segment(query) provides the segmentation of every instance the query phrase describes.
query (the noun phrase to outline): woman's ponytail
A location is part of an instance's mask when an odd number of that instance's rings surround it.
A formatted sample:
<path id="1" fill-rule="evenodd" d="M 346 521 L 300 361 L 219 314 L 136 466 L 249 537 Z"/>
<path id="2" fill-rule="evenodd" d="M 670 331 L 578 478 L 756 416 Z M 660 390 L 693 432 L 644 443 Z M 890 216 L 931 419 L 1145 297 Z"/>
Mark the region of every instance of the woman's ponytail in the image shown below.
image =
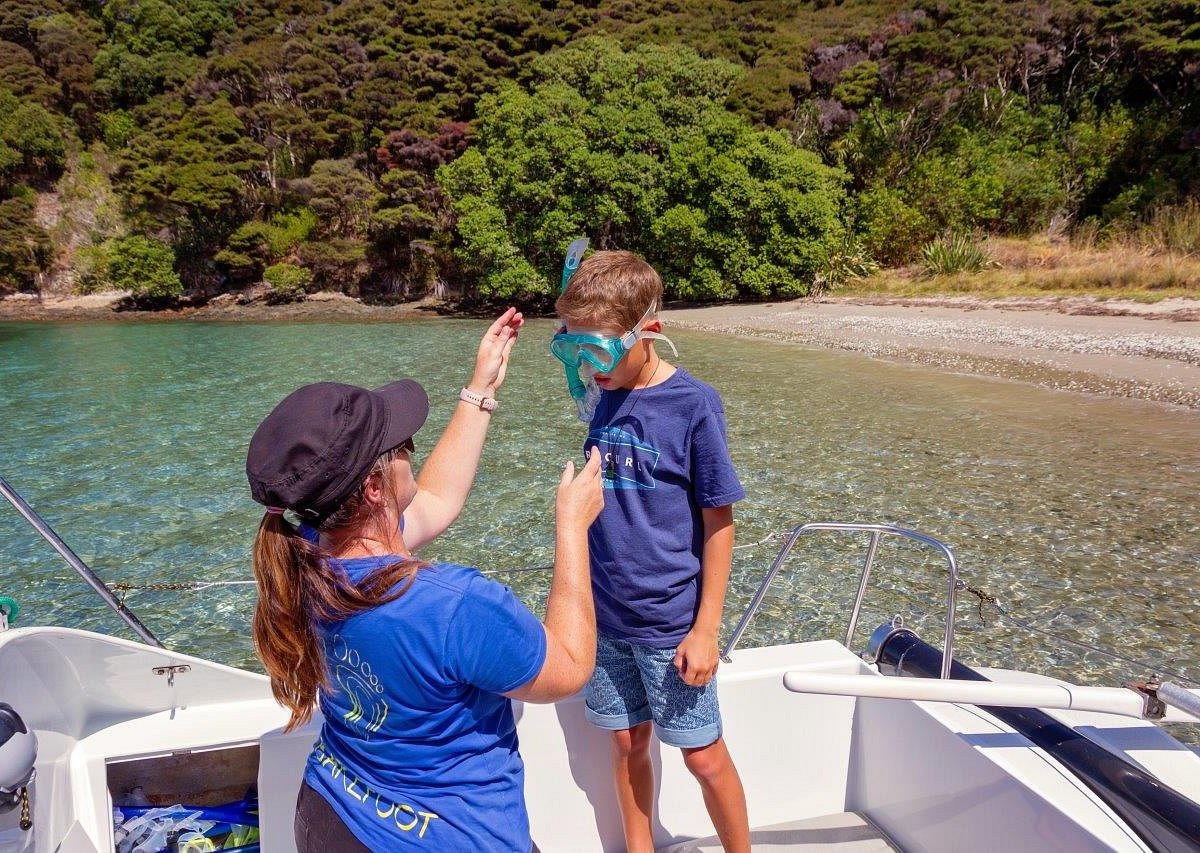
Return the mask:
<path id="1" fill-rule="evenodd" d="M 276 699 L 292 712 L 285 732 L 309 721 L 319 690 L 332 688 L 316 623 L 336 621 L 392 600 L 405 593 L 423 562 L 410 558 L 398 558 L 376 569 L 356 584 L 343 571 L 331 570 L 320 547 L 306 538 L 278 512 L 268 511 L 261 521 L 253 547 L 253 568 L 260 596 L 252 619 L 252 635 L 256 651 L 266 670 Z M 340 512 L 326 522 L 326 526 L 352 519 L 351 529 L 360 529 L 371 520 L 371 509 L 358 494 Z"/>
<path id="2" fill-rule="evenodd" d="M 312 615 L 306 606 L 306 579 L 321 569 L 319 553 L 280 513 L 267 512 L 260 523 L 253 547 L 253 568 L 258 587 L 259 598 L 252 620 L 252 636 L 256 650 L 267 672 L 275 698 L 291 712 L 291 718 L 285 728 L 287 732 L 311 719 L 318 688 L 327 681 L 321 644 L 316 634 Z"/>

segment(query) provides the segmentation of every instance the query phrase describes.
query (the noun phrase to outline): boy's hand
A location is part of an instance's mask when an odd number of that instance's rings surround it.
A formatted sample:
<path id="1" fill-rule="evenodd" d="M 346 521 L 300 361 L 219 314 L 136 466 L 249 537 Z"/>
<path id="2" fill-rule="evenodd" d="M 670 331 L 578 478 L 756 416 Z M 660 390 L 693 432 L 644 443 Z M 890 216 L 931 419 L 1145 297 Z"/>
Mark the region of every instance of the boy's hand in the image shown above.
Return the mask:
<path id="1" fill-rule="evenodd" d="M 674 664 L 686 684 L 697 687 L 701 687 L 707 684 L 715 674 L 719 661 L 716 632 L 709 632 L 693 628 L 678 646 L 674 659 Z"/>
<path id="2" fill-rule="evenodd" d="M 524 321 L 523 314 L 511 307 L 494 322 L 484 334 L 479 347 L 472 380 L 468 386 L 469 390 L 488 396 L 493 396 L 503 383 L 506 373 L 509 356 L 517 338 L 519 329 Z"/>

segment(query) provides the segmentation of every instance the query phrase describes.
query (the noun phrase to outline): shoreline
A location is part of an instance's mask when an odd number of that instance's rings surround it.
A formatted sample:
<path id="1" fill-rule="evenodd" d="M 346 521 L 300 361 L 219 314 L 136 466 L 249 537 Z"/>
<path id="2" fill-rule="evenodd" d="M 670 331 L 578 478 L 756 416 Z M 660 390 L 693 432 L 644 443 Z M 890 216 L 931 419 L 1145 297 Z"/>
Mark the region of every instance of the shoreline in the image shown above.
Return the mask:
<path id="1" fill-rule="evenodd" d="M 263 300 L 239 301 L 231 295 L 217 297 L 203 305 L 148 310 L 120 308 L 127 294 L 118 290 L 80 296 L 45 296 L 41 298 L 27 294 L 0 295 L 0 322 L 64 323 L 98 321 L 102 322 L 205 321 L 250 322 L 348 320 L 398 321 L 425 318 L 446 313 L 446 304 L 438 300 L 426 299 L 389 305 L 372 305 L 342 294 L 324 292 L 312 294 L 302 301 L 270 305 Z"/>
<path id="2" fill-rule="evenodd" d="M 665 326 L 856 352 L 873 357 L 948 371 L 1027 382 L 1049 388 L 1096 395 L 1140 399 L 1200 411 L 1200 299 L 1171 299 L 1150 303 L 1071 296 L 982 300 L 969 297 L 826 296 L 781 302 L 731 304 L 699 307 L 669 306 L 662 312 Z M 283 322 L 401 322 L 459 314 L 445 303 L 430 299 L 387 306 L 369 305 L 341 294 L 315 293 L 303 302 L 273 305 L 221 297 L 203 306 L 157 311 L 115 311 L 124 294 L 113 292 L 74 297 L 16 295 L 0 298 L 0 322 L 152 321 Z"/>
<path id="3" fill-rule="evenodd" d="M 1200 300 L 1167 300 L 1154 304 L 1069 297 L 1018 299 L 826 297 L 788 302 L 667 310 L 663 320 L 669 326 L 858 352 L 868 356 L 960 373 L 1020 381 L 1054 389 L 1104 396 L 1140 399 L 1200 411 Z"/>

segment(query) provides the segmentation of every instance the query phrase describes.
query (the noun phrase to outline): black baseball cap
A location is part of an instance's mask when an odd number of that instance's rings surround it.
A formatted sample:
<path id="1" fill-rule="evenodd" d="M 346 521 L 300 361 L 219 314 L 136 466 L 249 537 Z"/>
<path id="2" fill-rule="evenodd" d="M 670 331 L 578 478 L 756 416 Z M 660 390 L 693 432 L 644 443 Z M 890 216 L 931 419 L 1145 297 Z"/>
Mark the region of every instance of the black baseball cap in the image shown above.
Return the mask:
<path id="1" fill-rule="evenodd" d="M 362 484 L 378 457 L 408 440 L 423 426 L 428 414 L 428 397 L 422 386 L 413 379 L 402 379 L 374 390 L 337 382 L 322 382 L 302 386 L 280 402 L 257 428 L 248 447 L 246 469 L 253 500 L 270 507 L 289 508 L 310 519 L 322 520 L 334 512 Z"/>

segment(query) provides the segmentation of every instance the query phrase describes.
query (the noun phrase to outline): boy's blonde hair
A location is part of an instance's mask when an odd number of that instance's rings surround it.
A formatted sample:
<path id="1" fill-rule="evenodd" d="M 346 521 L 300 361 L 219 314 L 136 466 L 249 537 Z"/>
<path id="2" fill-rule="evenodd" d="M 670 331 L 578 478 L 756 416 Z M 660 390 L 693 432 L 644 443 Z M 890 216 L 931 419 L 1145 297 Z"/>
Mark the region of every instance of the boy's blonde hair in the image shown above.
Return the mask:
<path id="1" fill-rule="evenodd" d="M 633 252 L 609 250 L 596 252 L 583 261 L 571 278 L 567 289 L 556 301 L 556 312 L 566 324 L 587 328 L 617 328 L 623 331 L 629 330 L 641 319 L 653 299 L 656 312 L 661 306 L 663 288 L 660 276 L 649 264 Z"/>

